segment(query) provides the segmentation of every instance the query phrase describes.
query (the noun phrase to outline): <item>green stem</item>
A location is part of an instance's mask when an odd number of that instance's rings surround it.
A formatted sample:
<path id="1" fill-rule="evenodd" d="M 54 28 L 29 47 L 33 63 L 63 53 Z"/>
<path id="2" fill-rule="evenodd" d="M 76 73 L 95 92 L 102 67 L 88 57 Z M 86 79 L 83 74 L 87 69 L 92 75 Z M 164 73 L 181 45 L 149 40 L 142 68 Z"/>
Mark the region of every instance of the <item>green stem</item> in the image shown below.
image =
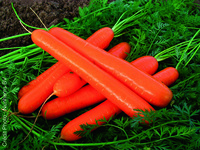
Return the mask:
<path id="1" fill-rule="evenodd" d="M 4 41 L 13 39 L 18 38 L 24 36 L 30 35 L 30 33 L 22 33 L 24 34 L 20 34 L 8 37 L 0 39 L 0 42 L 3 42 Z"/>
<path id="2" fill-rule="evenodd" d="M 183 66 L 186 67 L 190 61 L 192 60 L 192 59 L 200 48 L 200 44 L 199 45 L 197 45 L 197 48 L 195 47 L 193 50 L 188 53 L 189 56 L 191 52 L 193 52 L 195 50 L 195 52 L 192 54 L 192 56 L 189 58 L 189 60 L 186 62 L 186 64 Z M 195 50 L 195 48 L 197 49 Z"/>
<path id="3" fill-rule="evenodd" d="M 41 51 L 42 49 L 38 47 L 39 48 L 35 48 L 33 51 L 31 50 L 23 54 L 15 56 L 11 56 L 7 58 L 3 59 L 1 59 L 1 63 L 5 62 L 3 63 L 5 64 L 10 63 L 10 61 L 14 61 L 22 59 L 26 57 L 26 56 L 30 56 L 43 52 Z"/>
<path id="4" fill-rule="evenodd" d="M 8 48 L 0 48 L 0 52 L 2 49 L 2 51 L 9 50 L 19 49 L 23 47 L 10 47 Z"/>
<path id="5" fill-rule="evenodd" d="M 1 63 L 3 58 L 7 58 L 9 56 L 13 55 L 17 53 L 20 53 L 21 52 L 23 48 L 32 49 L 30 48 L 34 48 L 37 46 L 34 44 L 30 44 L 32 45 L 29 45 L 25 47 L 21 47 L 21 48 L 11 52 L 0 57 L 0 63 Z M 14 57 L 16 57 L 15 55 Z"/>
<path id="6" fill-rule="evenodd" d="M 176 68 L 177 70 L 180 64 L 181 64 L 184 59 L 184 55 L 188 50 L 190 46 L 192 43 L 192 42 L 197 35 L 199 34 L 200 30 L 200 29 L 199 29 L 192 38 L 193 39 L 189 40 L 189 42 L 187 46 L 183 52 L 182 56 L 181 57 L 179 62 L 177 63 Z"/>
<path id="7" fill-rule="evenodd" d="M 183 53 L 184 52 L 184 48 L 182 47 L 188 46 L 190 42 L 190 40 L 186 41 L 185 41 L 181 43 L 179 43 L 175 45 L 160 52 L 153 57 L 156 58 L 157 61 L 162 61 L 172 56 L 176 55 L 176 51 L 174 50 L 178 47 L 179 48 L 179 52 Z M 187 48 L 189 49 L 193 48 L 195 44 L 199 42 L 199 39 L 197 40 L 198 39 L 194 40 L 192 44 L 190 44 L 190 47 Z"/>
<path id="8" fill-rule="evenodd" d="M 198 77 L 196 76 L 200 76 L 200 73 L 195 73 L 197 74 L 194 74 L 186 79 L 177 83 L 177 84 L 169 88 L 171 89 L 175 89 L 179 87 L 180 87 L 180 85 L 192 79 L 193 78 Z"/>
<path id="9" fill-rule="evenodd" d="M 145 10 L 143 9 L 142 9 L 138 11 L 133 15 L 121 21 L 120 22 L 121 18 L 128 12 L 124 12 L 120 17 L 112 28 L 112 29 L 114 33 L 114 35 L 118 37 L 119 32 L 120 33 L 125 29 L 129 27 L 134 25 L 135 24 L 134 22 L 130 24 L 126 25 L 126 24 L 131 22 L 145 15 L 146 13 L 147 12 L 140 13 Z"/>
<path id="10" fill-rule="evenodd" d="M 93 143 L 58 143 L 50 141 L 48 142 L 55 145 L 70 146 L 101 146 L 110 145 L 122 143 L 133 140 L 134 139 L 141 135 L 146 133 L 148 131 L 153 129 L 158 128 L 165 125 L 169 124 L 173 124 L 179 122 L 190 122 L 187 120 L 179 120 L 175 121 L 172 121 L 161 124 L 154 127 L 150 128 L 149 129 L 142 132 L 141 133 L 129 138 L 128 139 L 115 141 L 109 142 Z M 136 144 L 137 146 L 137 143 Z"/>
<path id="11" fill-rule="evenodd" d="M 30 131 L 32 129 L 30 127 L 29 127 L 24 123 L 16 116 L 15 115 L 11 115 L 14 119 L 18 121 L 22 126 L 23 127 Z M 41 135 L 33 130 L 32 131 L 32 133 L 37 136 L 40 137 Z"/>
<path id="12" fill-rule="evenodd" d="M 33 124 L 22 117 L 18 117 L 25 122 L 30 126 L 34 125 Z M 35 125 L 34 128 L 38 128 L 37 129 L 41 131 L 39 132 L 43 131 L 41 132 L 48 133 L 48 131 L 42 129 Z"/>
<path id="13" fill-rule="evenodd" d="M 21 23 L 28 27 L 35 29 L 46 29 L 44 28 L 40 28 L 31 26 L 22 21 L 22 20 L 18 15 L 13 5 L 13 3 L 11 3 L 12 9 L 13 9 L 16 16 L 20 21 Z M 30 33 L 29 32 L 29 34 L 30 34 Z"/>
<path id="14" fill-rule="evenodd" d="M 107 124 L 102 126 L 109 126 L 117 128 L 123 131 L 127 139 L 128 139 L 128 136 L 125 130 L 122 128 L 118 126 L 110 124 Z"/>

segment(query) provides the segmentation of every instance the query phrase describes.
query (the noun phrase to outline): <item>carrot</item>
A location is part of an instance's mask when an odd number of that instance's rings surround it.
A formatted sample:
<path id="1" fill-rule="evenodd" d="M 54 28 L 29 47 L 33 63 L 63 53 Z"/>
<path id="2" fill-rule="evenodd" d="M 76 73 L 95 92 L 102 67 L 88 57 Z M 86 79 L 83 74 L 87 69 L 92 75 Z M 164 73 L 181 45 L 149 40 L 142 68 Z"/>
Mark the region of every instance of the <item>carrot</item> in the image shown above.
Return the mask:
<path id="1" fill-rule="evenodd" d="M 106 99 L 103 95 L 99 94 L 92 86 L 88 85 L 87 85 L 82 88 L 74 93 L 66 97 L 62 97 L 56 98 L 46 103 L 42 109 L 42 116 L 47 119 L 54 119 L 77 110 L 93 105 L 102 101 Z M 138 68 L 145 72 L 153 74 L 156 70 L 157 67 L 158 69 L 158 65 L 156 59 L 153 58 L 155 57 L 149 56 L 144 56 L 142 57 L 137 59 L 131 62 L 131 64 L 136 66 Z"/>
<path id="2" fill-rule="evenodd" d="M 107 47 L 113 38 L 114 36 L 114 31 L 112 29 L 108 28 L 105 27 L 105 28 L 100 29 L 97 31 L 87 39 L 87 41 L 94 45 L 103 49 L 107 48 Z M 56 71 L 58 67 L 56 67 L 62 64 L 59 62 L 57 62 L 57 63 L 38 76 L 36 79 L 28 83 L 28 84 L 21 88 L 18 94 L 18 97 L 19 99 L 26 93 L 42 82 L 53 70 L 57 72 L 57 73 L 61 72 L 59 71 L 60 70 Z M 64 69 L 66 68 L 62 68 L 60 69 Z"/>
<path id="3" fill-rule="evenodd" d="M 106 27 L 99 29 L 98 32 L 96 32 L 86 40 L 93 45 L 100 45 L 97 47 L 102 47 L 100 48 L 105 49 L 108 47 L 114 36 L 114 32 L 111 28 L 107 27 Z"/>
<path id="4" fill-rule="evenodd" d="M 53 87 L 53 94 L 59 97 L 65 97 L 72 94 L 79 89 L 84 85 L 87 83 L 87 82 L 80 77 L 75 73 L 71 71 L 69 72 L 64 75 L 59 79 L 56 82 Z"/>
<path id="5" fill-rule="evenodd" d="M 42 82 L 45 78 L 51 74 L 51 72 L 55 70 L 60 64 L 61 63 L 57 63 L 55 64 L 48 69 L 43 73 L 41 74 L 35 79 L 31 81 L 26 85 L 22 87 L 18 93 L 18 99 L 19 99 L 26 93 L 34 88 L 38 83 Z"/>
<path id="6" fill-rule="evenodd" d="M 172 67 L 168 67 L 159 72 L 154 75 L 153 77 L 159 80 L 164 83 L 164 84 L 168 86 L 172 84 L 176 81 L 179 76 L 179 74 L 176 68 Z"/>
<path id="7" fill-rule="evenodd" d="M 81 138 L 81 136 L 74 133 L 74 132 L 83 130 L 80 125 L 86 124 L 86 123 L 90 125 L 96 124 L 96 121 L 99 120 L 104 119 L 108 120 L 112 117 L 122 112 L 117 106 L 110 101 L 108 100 L 106 100 L 100 104 L 92 109 L 86 112 L 74 119 L 67 123 L 63 128 L 61 132 L 61 139 L 63 139 L 67 141 L 73 141 L 77 140 Z M 157 80 L 162 80 L 164 83 L 169 85 L 173 83 L 178 78 L 177 74 L 177 70 L 173 69 L 171 68 L 173 67 L 169 67 L 165 69 L 152 76 L 157 78 Z M 105 122 L 98 121 L 98 124 L 101 125 L 105 123 Z M 136 64 L 138 64 L 137 61 L 132 61 Z M 165 78 L 163 81 L 163 75 Z M 173 78 L 173 80 L 170 79 Z M 173 72 L 175 73 L 170 73 Z M 175 76 L 173 75 L 176 74 Z"/>
<path id="8" fill-rule="evenodd" d="M 129 23 L 133 24 L 131 23 L 137 18 L 142 16 L 146 14 L 147 13 L 140 10 L 131 16 L 123 20 L 121 20 L 122 16 L 124 16 L 125 13 L 123 13 L 115 24 L 112 28 L 113 29 L 106 27 L 102 28 L 97 31 L 86 40 L 90 43 L 92 43 L 91 44 L 103 49 L 107 48 L 109 44 L 115 36 L 120 36 L 121 32 L 125 29 L 131 25 L 127 25 Z M 20 98 L 28 91 L 30 91 L 30 89 L 39 83 L 42 82 L 43 78 L 37 77 L 33 83 L 35 84 L 30 83 L 26 86 L 22 88 L 19 92 L 19 98 Z M 125 25 L 126 24 L 126 27 L 121 28 L 121 26 Z M 46 70 L 44 73 L 39 76 L 45 74 Z"/>
<path id="9" fill-rule="evenodd" d="M 139 69 L 147 73 L 148 74 L 152 75 L 153 74 L 157 71 L 158 67 L 158 61 L 152 56 L 143 56 L 136 59 L 136 60 L 131 62 L 131 64 L 138 68 Z"/>
<path id="10" fill-rule="evenodd" d="M 173 95 L 170 89 L 165 85 L 153 78 L 149 75 L 141 71 L 129 63 L 125 61 L 113 56 L 107 52 L 103 51 L 99 48 L 92 45 L 86 41 L 67 31 L 61 28 L 55 27 L 57 28 L 53 28 L 48 32 L 64 43 L 76 51 L 80 54 L 88 59 L 123 83 L 131 89 L 136 93 L 147 101 L 151 104 L 160 107 L 164 107 L 168 105 L 171 100 Z"/>
<path id="11" fill-rule="evenodd" d="M 59 79 L 55 84 L 53 88 L 54 94 L 55 95 L 59 97 L 64 97 L 70 95 L 79 89 L 88 82 L 86 82 L 86 81 L 81 78 L 76 74 L 72 72 L 68 72 Z M 124 42 L 118 44 L 109 50 L 108 52 L 115 56 L 123 59 L 127 57 L 127 53 L 131 52 L 130 51 L 130 45 L 128 43 Z M 91 39 L 90 37 L 89 39 Z"/>
<path id="12" fill-rule="evenodd" d="M 52 92 L 53 90 L 53 86 L 55 83 L 61 76 L 70 71 L 70 69 L 66 67 L 62 64 L 59 64 L 56 69 L 51 72 L 42 82 L 34 86 L 35 87 L 23 95 L 20 99 L 18 103 L 18 109 L 20 113 L 24 114 L 28 114 L 33 112 L 42 105 L 42 104 L 49 96 Z M 66 69 L 63 69 L 64 68 Z"/>
<path id="13" fill-rule="evenodd" d="M 143 99 L 132 91 L 126 86 L 119 81 L 108 73 L 104 71 L 93 63 L 87 59 L 59 40 L 49 33 L 43 30 L 34 30 L 31 36 L 33 42 L 54 57 L 67 66 L 74 72 L 76 73 L 87 82 L 92 86 L 99 92 L 115 104 L 129 116 L 132 117 L 134 116 L 136 112 L 134 109 L 136 108 L 144 110 L 154 110 L 154 108 L 150 105 Z M 112 56 L 116 59 L 118 57 Z"/>
<path id="14" fill-rule="evenodd" d="M 62 128 L 61 132 L 61 136 L 60 138 L 65 140 L 68 141 L 74 141 L 79 139 L 83 137 L 80 136 L 75 134 L 74 132 L 84 130 L 79 126 L 86 123 L 91 125 L 96 123 L 97 120 L 104 119 L 104 118 L 107 120 L 115 115 L 117 115 L 122 112 L 121 111 L 117 106 L 110 101 L 108 100 L 107 100 L 90 110 L 77 117 L 69 122 Z M 105 123 L 103 122 L 98 121 L 99 126 Z"/>
<path id="15" fill-rule="evenodd" d="M 48 69 L 39 76 L 31 83 L 23 87 L 22 88 L 19 92 L 18 96 L 19 98 L 23 103 L 19 102 L 18 107 L 19 111 L 24 114 L 28 114 L 31 113 L 37 109 L 49 96 L 53 91 L 53 87 L 57 80 L 61 77 L 66 73 L 70 71 L 69 68 L 64 65 L 60 62 L 57 62 L 57 63 Z M 36 104 L 33 106 L 29 106 L 33 103 L 27 104 L 27 108 L 22 105 L 26 99 L 37 99 L 37 106 Z M 96 38 L 100 38 L 96 36 L 90 36 L 89 40 L 92 44 L 96 44 L 96 46 L 102 48 L 101 46 L 103 46 L 102 43 L 100 43 L 96 42 Z M 113 33 L 108 31 L 107 29 L 102 29 L 99 31 L 97 31 L 93 34 L 98 35 L 98 32 L 100 32 L 103 34 L 102 32 L 104 31 L 104 34 L 110 37 L 109 35 L 113 35 Z M 44 87 L 41 91 L 42 86 L 45 86 L 45 89 Z M 48 78 L 48 80 L 44 79 L 47 78 Z M 30 92 L 30 91 L 34 91 L 35 92 Z M 102 38 L 105 40 L 109 40 Z M 53 76 L 57 76 L 56 78 Z M 112 40 L 111 37 L 110 40 Z M 46 88 L 47 92 L 45 90 Z"/>
<path id="16" fill-rule="evenodd" d="M 52 100 L 46 103 L 43 107 L 41 113 L 44 118 L 50 120 L 50 119 L 54 119 L 77 110 L 90 106 L 99 102 L 101 102 L 106 99 L 106 98 L 90 85 L 86 85 L 74 93 L 68 96 L 64 97 L 59 97 Z"/>

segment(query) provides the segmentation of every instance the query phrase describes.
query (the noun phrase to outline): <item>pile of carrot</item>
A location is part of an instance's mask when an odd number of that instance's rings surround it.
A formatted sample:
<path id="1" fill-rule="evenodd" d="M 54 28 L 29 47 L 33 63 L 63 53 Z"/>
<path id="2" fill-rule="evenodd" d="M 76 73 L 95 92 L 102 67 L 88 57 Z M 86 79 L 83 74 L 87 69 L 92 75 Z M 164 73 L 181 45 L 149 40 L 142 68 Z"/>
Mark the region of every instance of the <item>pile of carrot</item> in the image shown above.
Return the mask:
<path id="1" fill-rule="evenodd" d="M 178 71 L 172 67 L 168 67 L 156 73 L 158 66 L 157 60 L 151 56 L 144 56 L 135 60 L 130 63 L 124 60 L 131 49 L 130 45 L 125 42 L 120 43 L 112 48 L 108 51 L 104 51 L 109 45 L 114 36 L 113 30 L 107 27 L 101 29 L 96 32 L 86 40 L 83 39 L 61 28 L 56 27 L 49 30 L 48 32 L 40 29 L 33 31 L 31 37 L 33 42 L 59 61 L 27 85 L 21 88 L 18 95 L 19 100 L 18 107 L 19 112 L 23 114 L 28 114 L 33 112 L 39 108 L 46 100 L 54 94 L 58 97 L 46 103 L 42 108 L 41 115 L 47 119 L 54 119 L 77 110 L 99 103 L 100 104 L 66 124 L 61 132 L 61 139 L 68 141 L 72 141 L 80 139 L 82 137 L 74 133 L 75 132 L 81 130 L 80 124 L 96 124 L 96 120 L 104 119 L 108 120 L 113 116 L 123 112 L 131 117 L 137 117 L 138 112 L 136 109 L 142 110 L 155 111 L 154 106 L 162 108 L 167 106 L 170 102 L 173 96 L 172 92 L 168 87 L 176 81 L 179 75 Z M 98 122 L 99 124 L 103 124 L 105 122 Z"/>

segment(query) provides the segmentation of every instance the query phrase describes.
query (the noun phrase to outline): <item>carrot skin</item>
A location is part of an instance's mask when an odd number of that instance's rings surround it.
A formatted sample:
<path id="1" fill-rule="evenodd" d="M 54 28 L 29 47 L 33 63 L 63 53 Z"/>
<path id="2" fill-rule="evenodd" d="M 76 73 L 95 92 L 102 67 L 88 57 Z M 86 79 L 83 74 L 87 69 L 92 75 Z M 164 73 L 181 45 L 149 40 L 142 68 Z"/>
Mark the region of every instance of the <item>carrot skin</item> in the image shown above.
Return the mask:
<path id="1" fill-rule="evenodd" d="M 96 32 L 86 40 L 93 45 L 98 45 L 98 47 L 102 47 L 100 48 L 105 49 L 108 47 L 114 36 L 114 33 L 112 29 L 107 27 L 106 27 L 99 29 L 98 32 Z"/>
<path id="2" fill-rule="evenodd" d="M 91 86 L 89 85 L 83 87 L 74 93 L 66 97 L 59 97 L 46 103 L 42 109 L 41 113 L 44 118 L 48 119 L 48 120 L 57 118 L 66 114 L 92 105 L 102 101 L 106 99 L 106 98 Z"/>
<path id="3" fill-rule="evenodd" d="M 61 139 L 63 139 L 67 141 L 74 141 L 79 139 L 83 137 L 80 136 L 73 133 L 75 132 L 84 130 L 79 126 L 83 124 L 88 124 L 93 125 L 91 124 L 96 124 L 96 120 L 104 119 L 108 120 L 115 115 L 117 115 L 122 112 L 117 106 L 108 100 L 106 100 L 100 104 L 92 109 L 82 114 L 76 118 L 72 120 L 65 125 L 61 131 Z M 176 78 L 177 80 L 177 70 L 173 69 L 171 68 L 173 67 L 168 67 L 165 69 L 152 76 L 154 77 L 158 80 L 163 81 L 163 82 L 165 85 L 165 83 L 169 85 L 173 84 L 173 81 L 174 83 Z M 134 64 L 139 67 L 141 67 L 140 63 L 138 66 L 137 60 L 135 60 L 136 62 L 133 61 L 132 64 Z M 105 123 L 103 122 L 98 121 L 99 126 Z M 147 70 L 148 71 L 150 69 L 145 67 Z M 151 59 L 146 59 L 145 57 L 145 61 Z M 175 74 L 176 77 L 174 77 L 174 74 Z M 170 73 L 170 72 L 174 72 L 174 73 Z M 163 76 L 164 76 L 164 80 L 163 80 Z M 166 81 L 169 80 L 170 82 Z M 143 66 L 142 69 L 144 69 Z M 173 78 L 173 80 L 170 79 Z M 141 61 L 140 59 L 139 62 Z"/>
<path id="4" fill-rule="evenodd" d="M 144 100 L 139 96 L 132 91 L 126 86 L 109 74 L 98 67 L 90 61 L 76 52 L 71 48 L 56 38 L 54 36 L 43 30 L 34 30 L 31 37 L 33 42 L 44 50 L 51 54 L 54 57 L 67 66 L 81 77 L 98 91 L 108 99 L 112 101 L 115 104 L 129 116 L 132 117 L 135 115 L 136 111 L 134 110 L 135 108 L 145 110 L 150 110 L 150 109 L 154 110 L 152 106 L 150 105 Z M 112 56 L 116 58 L 118 57 Z"/>
<path id="5" fill-rule="evenodd" d="M 59 79 L 55 84 L 53 90 L 55 95 L 59 97 L 64 97 L 69 95 L 73 93 L 79 89 L 88 82 L 86 82 L 86 81 L 81 78 L 76 74 L 72 72 L 68 72 Z M 127 53 L 131 52 L 130 51 L 130 45 L 128 43 L 124 42 L 118 44 L 109 50 L 108 52 L 117 57 L 124 59 L 127 57 Z"/>
<path id="6" fill-rule="evenodd" d="M 91 124 L 96 124 L 96 120 L 104 119 L 108 120 L 115 115 L 117 115 L 122 112 L 119 108 L 108 100 L 105 101 L 94 108 L 88 111 L 74 119 L 69 122 L 62 128 L 61 133 L 61 139 L 63 139 L 67 141 L 73 141 L 77 140 L 81 138 L 82 137 L 75 134 L 73 133 L 77 131 L 83 130 L 80 126 L 81 124 L 85 124 L 87 123 L 93 125 Z M 99 126 L 105 123 L 103 122 L 98 121 Z"/>
<path id="7" fill-rule="evenodd" d="M 117 57 L 120 58 L 125 59 L 126 58 L 128 53 L 130 53 L 130 50 L 131 48 L 129 44 L 125 42 L 122 42 L 118 44 L 109 50 L 108 53 L 112 54 L 112 55 Z"/>
<path id="8" fill-rule="evenodd" d="M 80 77 L 76 74 L 70 71 L 71 72 L 69 72 L 64 75 L 59 79 L 57 81 L 54 85 L 53 87 L 54 95 L 58 96 L 59 97 L 64 97 L 68 96 L 72 94 L 79 89 L 84 85 L 87 83 L 87 82 Z"/>
<path id="9" fill-rule="evenodd" d="M 69 69 L 62 69 L 65 68 L 65 65 L 61 64 L 62 65 L 57 66 L 57 70 L 52 71 L 51 74 L 44 79 L 43 82 L 42 82 L 36 86 L 31 90 L 26 93 L 26 94 L 22 96 L 18 103 L 18 109 L 20 113 L 24 114 L 28 114 L 33 112 L 42 105 L 42 104 L 49 96 L 52 92 L 53 90 L 53 86 L 58 79 L 67 72 L 71 70 Z M 58 71 L 59 69 L 59 73 Z"/>
<path id="10" fill-rule="evenodd" d="M 58 79 L 57 77 L 61 78 L 60 77 L 64 74 L 70 71 L 66 66 L 59 62 L 57 62 L 57 63 L 48 69 L 40 75 L 28 85 L 24 86 L 19 92 L 18 96 L 20 100 L 18 104 L 19 113 L 20 112 L 24 114 L 28 114 L 31 113 L 38 108 L 53 91 L 53 83 L 55 83 Z M 108 32 L 108 30 L 107 28 L 103 29 L 97 31 L 93 34 L 98 35 L 100 31 L 101 35 L 104 32 L 109 38 L 107 39 L 103 38 L 100 43 L 96 41 L 97 36 L 90 36 L 89 40 L 93 45 L 94 43 L 97 47 L 104 48 L 103 39 L 105 43 L 110 43 L 114 36 L 112 32 Z M 44 86 L 44 88 L 48 91 L 45 91 L 41 92 L 40 89 L 43 88 L 42 86 Z M 49 83 L 45 78 L 47 78 L 51 81 Z M 37 99 L 36 105 L 34 102 L 31 102 L 36 100 Z M 26 99 L 30 99 L 32 100 L 27 100 L 27 102 L 26 103 Z M 32 93 L 30 92 L 31 90 L 32 92 Z M 34 97 L 35 100 L 33 100 Z M 26 105 L 23 104 L 25 103 Z"/>
<path id="11" fill-rule="evenodd" d="M 165 84 L 165 85 L 169 86 L 175 82 L 178 78 L 179 76 L 179 72 L 175 69 L 177 68 L 172 67 L 168 67 L 159 72 L 154 75 L 153 77 L 159 80 Z M 171 78 L 168 77 L 170 76 Z"/>
<path id="12" fill-rule="evenodd" d="M 115 57 L 108 53 L 92 45 L 86 41 L 67 31 L 63 29 L 57 27 L 55 28 L 50 29 L 49 33 L 56 37 L 58 39 L 63 42 L 70 47 L 75 50 L 80 54 L 85 57 L 110 74 L 123 83 L 136 93 L 143 98 L 148 102 L 153 105 L 160 107 L 166 107 L 169 103 L 171 100 L 173 95 L 171 91 L 167 86 L 160 82 L 159 82 L 151 76 L 143 72 L 135 67 L 129 63 L 116 57 Z"/>
<path id="13" fill-rule="evenodd" d="M 102 98 L 99 93 L 96 95 L 96 99 L 94 95 L 95 95 L 97 91 L 92 87 L 90 85 L 86 85 L 86 86 L 77 91 L 71 95 L 70 95 L 66 97 L 59 97 L 46 103 L 42 109 L 42 116 L 47 119 L 54 119 L 62 116 L 73 111 L 87 107 L 93 105 L 102 101 L 106 98 L 104 97 Z M 151 57 L 153 56 L 144 56 L 142 57 L 137 59 L 131 62 L 132 65 L 134 65 L 143 71 L 149 73 L 155 73 L 157 67 L 158 67 L 156 59 L 152 59 Z M 84 92 L 88 93 L 86 97 L 84 94 L 85 94 Z M 152 63 L 153 64 L 155 65 L 153 67 Z M 151 67 L 152 69 L 152 70 L 150 69 Z M 84 101 L 84 105 L 83 103 Z"/>
<path id="14" fill-rule="evenodd" d="M 26 85 L 22 87 L 18 93 L 18 99 L 19 99 L 26 93 L 31 90 L 38 84 L 44 80 L 47 76 L 50 76 L 48 75 L 52 73 L 51 72 L 55 70 L 60 64 L 58 61 L 57 63 L 52 66 L 43 73 L 41 74 L 35 79 L 31 81 Z"/>
<path id="15" fill-rule="evenodd" d="M 158 65 L 159 65 L 157 60 L 152 56 L 144 56 L 140 57 L 130 63 L 133 65 L 137 68 L 143 71 L 148 74 L 152 75 L 153 74 L 157 71 L 158 67 Z"/>
<path id="16" fill-rule="evenodd" d="M 94 45 L 103 49 L 107 48 L 109 44 L 112 40 L 114 36 L 112 29 L 105 27 L 106 28 L 102 28 L 97 31 L 87 39 L 87 41 Z M 57 62 L 54 68 L 54 65 L 41 74 L 34 80 L 28 83 L 28 84 L 21 88 L 18 94 L 18 98 L 20 99 L 23 95 L 32 89 L 38 84 L 43 81 L 46 77 L 47 76 L 55 69 L 56 71 L 57 66 L 61 65 L 60 62 Z M 59 73 L 59 69 L 57 72 Z M 63 69 L 65 69 L 64 67 Z"/>

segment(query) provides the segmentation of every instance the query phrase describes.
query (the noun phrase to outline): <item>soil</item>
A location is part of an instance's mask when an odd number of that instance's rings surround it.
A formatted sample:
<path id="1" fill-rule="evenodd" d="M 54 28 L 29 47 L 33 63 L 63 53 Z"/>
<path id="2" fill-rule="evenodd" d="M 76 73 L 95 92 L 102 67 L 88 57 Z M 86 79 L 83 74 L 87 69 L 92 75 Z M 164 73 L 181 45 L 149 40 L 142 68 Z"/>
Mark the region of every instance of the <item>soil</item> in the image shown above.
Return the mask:
<path id="1" fill-rule="evenodd" d="M 57 24 L 63 21 L 63 18 L 73 19 L 73 18 L 78 16 L 78 8 L 81 7 L 87 6 L 89 4 L 90 0 L 0 0 L 0 19 L 1 17 L 0 24 L 0 39 L 2 38 L 20 34 L 22 33 L 26 33 L 26 32 L 20 24 L 18 19 L 14 13 L 14 12 L 11 6 L 11 2 L 13 2 L 15 8 L 20 18 L 26 23 L 32 26 L 40 27 L 44 27 L 43 26 L 36 16 L 31 10 L 30 7 L 37 13 L 47 27 L 49 27 L 53 24 Z M 19 38 L 2 42 L 0 42 L 0 48 L 11 47 L 20 46 L 24 46 L 32 44 L 32 42 L 30 38 L 30 36 L 25 36 Z M 4 54 L 10 52 L 8 51 L 0 51 L 0 57 Z M 196 3 L 200 3 L 200 0 L 196 0 Z M 115 0 L 109 0 L 109 2 L 110 2 Z"/>
<path id="2" fill-rule="evenodd" d="M 73 19 L 73 18 L 78 16 L 78 8 L 81 7 L 87 6 L 89 4 L 90 0 L 0 0 L 0 19 L 1 17 L 0 24 L 0 39 L 2 38 L 11 36 L 23 33 L 27 33 L 26 32 L 20 24 L 18 19 L 14 13 L 14 12 L 11 6 L 11 2 L 13 2 L 15 8 L 20 18 L 27 24 L 38 27 L 43 27 L 43 26 L 36 16 L 31 10 L 30 7 L 37 13 L 47 27 L 49 27 L 54 24 L 57 24 L 63 21 L 63 18 Z M 5 41 L 0 43 L 0 48 L 11 47 L 20 46 L 24 46 L 32 44 L 32 40 L 31 42 L 30 36 L 26 36 L 11 40 Z M 1 56 L 9 51 L 0 51 L 0 56 Z"/>

